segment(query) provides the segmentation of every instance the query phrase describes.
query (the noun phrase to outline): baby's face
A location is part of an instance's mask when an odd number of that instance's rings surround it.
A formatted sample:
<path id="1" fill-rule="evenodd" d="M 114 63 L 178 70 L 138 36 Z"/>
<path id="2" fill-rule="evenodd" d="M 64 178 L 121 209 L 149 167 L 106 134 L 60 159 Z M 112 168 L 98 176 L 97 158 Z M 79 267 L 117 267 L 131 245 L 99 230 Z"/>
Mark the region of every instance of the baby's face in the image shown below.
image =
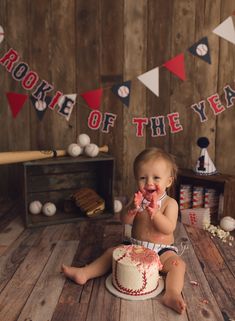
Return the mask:
<path id="1" fill-rule="evenodd" d="M 138 171 L 137 183 L 139 189 L 144 195 L 149 196 L 154 192 L 158 192 L 159 197 L 165 192 L 166 188 L 170 186 L 172 183 L 173 179 L 171 176 L 171 168 L 169 163 L 163 159 L 161 158 L 156 159 L 158 160 L 150 160 L 141 164 Z"/>

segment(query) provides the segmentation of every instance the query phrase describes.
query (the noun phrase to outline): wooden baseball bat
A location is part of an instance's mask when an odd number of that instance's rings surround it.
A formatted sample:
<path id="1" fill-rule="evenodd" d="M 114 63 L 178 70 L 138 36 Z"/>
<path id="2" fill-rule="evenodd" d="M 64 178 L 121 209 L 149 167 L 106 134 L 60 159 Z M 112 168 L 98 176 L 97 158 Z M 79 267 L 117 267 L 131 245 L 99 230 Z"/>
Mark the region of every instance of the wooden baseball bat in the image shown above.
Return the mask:
<path id="1" fill-rule="evenodd" d="M 46 150 L 44 151 L 22 151 L 4 152 L 0 153 L 0 164 L 8 164 L 22 162 L 42 159 L 56 157 L 61 156 L 65 156 L 67 151 L 63 150 Z"/>
<path id="2" fill-rule="evenodd" d="M 108 152 L 109 149 L 107 145 L 103 145 L 105 146 L 99 147 L 99 152 Z"/>

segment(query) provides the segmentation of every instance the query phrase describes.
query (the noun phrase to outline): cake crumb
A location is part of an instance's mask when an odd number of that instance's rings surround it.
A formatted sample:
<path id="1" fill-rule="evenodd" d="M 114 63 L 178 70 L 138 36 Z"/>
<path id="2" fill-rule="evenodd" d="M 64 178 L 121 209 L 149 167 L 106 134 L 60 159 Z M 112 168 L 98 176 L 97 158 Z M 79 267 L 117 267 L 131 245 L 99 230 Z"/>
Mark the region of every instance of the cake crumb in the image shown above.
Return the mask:
<path id="1" fill-rule="evenodd" d="M 196 281 L 190 281 L 190 285 L 191 284 L 195 286 L 198 286 L 200 284 Z"/>

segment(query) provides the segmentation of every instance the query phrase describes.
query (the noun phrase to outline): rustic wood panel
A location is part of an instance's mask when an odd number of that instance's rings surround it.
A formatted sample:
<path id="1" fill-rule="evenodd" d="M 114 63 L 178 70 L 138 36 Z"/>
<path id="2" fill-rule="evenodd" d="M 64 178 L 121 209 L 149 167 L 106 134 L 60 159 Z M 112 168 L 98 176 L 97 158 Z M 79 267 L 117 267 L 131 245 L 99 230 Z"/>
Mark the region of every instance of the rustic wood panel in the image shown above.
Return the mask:
<path id="1" fill-rule="evenodd" d="M 24 229 L 24 227 L 22 223 L 22 219 L 18 216 L 3 230 L 2 231 L 0 235 L 0 254 L 3 254 L 7 249 L 19 236 L 23 231 Z"/>
<path id="2" fill-rule="evenodd" d="M 195 320 L 202 321 L 206 319 L 211 321 L 216 320 L 223 321 L 223 317 L 219 308 L 217 305 L 215 289 L 211 288 L 212 282 L 209 287 L 206 278 L 207 276 L 206 271 L 201 268 L 200 264 L 201 260 L 200 256 L 196 256 L 193 250 L 194 242 L 193 243 L 193 247 L 188 238 L 184 227 L 182 224 L 178 224 L 175 236 L 176 243 L 179 249 L 182 253 L 182 257 L 185 262 L 187 267 L 186 271 L 184 284 L 183 293 L 184 298 L 187 305 L 187 313 L 189 320 Z M 194 281 L 198 282 L 198 286 L 194 286 L 189 282 Z M 186 246 L 184 253 L 181 245 Z M 205 244 L 204 239 L 201 243 Z"/>
<path id="3" fill-rule="evenodd" d="M 3 114 L 3 122 L 1 127 L 3 131 L 1 135 L 3 141 L 3 150 L 26 150 L 30 149 L 30 139 L 29 116 L 29 103 L 25 102 L 24 106 L 19 113 L 17 117 L 17 121 L 13 118 L 5 93 L 8 92 L 13 92 L 21 94 L 27 94 L 20 84 L 22 83 L 13 79 L 10 73 L 4 71 L 5 81 L 2 93 L 4 96 L 3 105 L 6 109 L 6 113 Z M 20 61 L 27 61 L 29 56 L 29 49 L 25 44 L 25 39 L 28 29 L 28 0 L 23 0 L 13 4 L 11 1 L 6 1 L 5 14 L 3 21 L 5 21 L 4 28 L 6 33 L 5 38 L 6 43 L 4 48 L 6 51 L 12 47 L 17 51 L 20 56 Z M 11 182 L 15 180 L 19 180 L 19 172 L 17 166 L 13 165 L 14 166 L 3 166 L 4 176 L 6 180 L 4 180 L 5 190 L 8 194 L 15 197 L 19 191 L 17 184 L 6 184 L 7 181 Z M 4 145 L 7 143 L 7 149 Z M 2 65 L 1 68 L 5 68 Z"/>
<path id="4" fill-rule="evenodd" d="M 0 115 L 0 119 L 1 137 L 4 137 L 4 139 L 0 139 L 0 151 L 7 151 L 9 150 L 8 135 L 8 126 L 6 126 L 6 118 L 7 120 L 9 116 L 10 117 L 7 106 L 7 100 L 5 94 L 6 91 L 8 91 L 7 82 L 6 83 L 8 76 L 8 72 L 6 71 L 2 72 L 1 70 L 0 85 L 0 106 L 6 108 L 1 108 Z M 6 0 L 2 0 L 4 1 L 0 1 L 0 20 L 3 27 L 6 26 L 6 19 L 7 21 L 6 12 Z M 4 166 L 0 166 L 0 175 L 2 179 L 2 182 L 7 182 L 8 180 L 8 171 L 9 167 L 6 165 Z M 6 197 L 8 186 L 7 184 L 0 183 L 0 195 L 2 195 L 2 197 Z M 0 52 L 1 58 L 7 50 L 7 45 L 6 41 L 3 41 L 0 46 Z M 6 27 L 5 28 L 5 32 L 7 32 Z"/>
<path id="5" fill-rule="evenodd" d="M 224 316 L 225 315 L 232 320 L 235 316 L 234 305 L 234 291 L 235 283 L 234 276 L 231 272 L 227 265 L 225 260 L 221 256 L 217 248 L 209 236 L 205 231 L 191 227 L 187 227 L 186 229 L 189 234 L 192 241 L 195 252 L 200 259 L 203 266 L 203 271 L 207 279 L 210 284 L 211 289 L 219 307 Z M 212 300 L 211 296 L 207 296 L 211 307 L 212 303 L 211 300 Z M 197 278 L 196 280 L 198 281 L 201 279 Z M 204 246 L 206 241 L 207 246 Z M 214 320 L 215 318 L 211 319 Z"/>
<path id="6" fill-rule="evenodd" d="M 183 127 L 183 131 L 170 135 L 170 151 L 177 156 L 177 160 L 181 167 L 186 167 L 190 166 L 189 152 L 192 142 L 189 133 L 189 128 L 188 128 L 190 120 L 189 115 L 189 107 L 192 101 L 192 92 L 193 94 L 192 81 L 195 78 L 193 60 L 186 51 L 189 46 L 194 43 L 195 27 L 195 19 L 196 1 L 181 0 L 183 1 L 174 1 L 172 26 L 171 37 L 171 59 L 181 53 L 185 53 L 185 65 L 186 79 L 184 82 L 174 75 L 171 75 L 171 91 L 170 108 L 171 112 L 179 112 L 180 119 L 180 123 Z"/>
<path id="7" fill-rule="evenodd" d="M 29 62 L 31 69 L 37 72 L 40 79 L 38 83 L 42 80 L 46 81 L 50 84 L 52 84 L 52 79 L 51 74 L 53 66 L 53 63 L 51 59 L 52 49 L 52 38 L 54 35 L 50 33 L 52 26 L 50 7 L 50 1 L 46 0 L 41 0 L 40 5 L 35 5 L 31 0 L 29 3 L 29 25 L 31 26 L 28 31 L 28 45 L 30 53 Z M 43 120 L 39 121 L 35 111 L 32 105 L 30 105 L 30 131 L 31 149 L 50 149 L 53 145 L 52 122 L 53 118 L 58 116 L 48 109 L 45 113 Z"/>
<path id="8" fill-rule="evenodd" d="M 187 262 L 187 268 L 183 292 L 184 297 L 188 306 L 185 314 L 179 315 L 161 304 L 162 294 L 152 300 L 142 301 L 132 301 L 121 300 L 108 292 L 105 288 L 106 275 L 100 278 L 88 281 L 85 286 L 80 286 L 60 275 L 60 267 L 62 262 L 70 264 L 73 258 L 72 266 L 83 266 L 101 254 L 104 249 L 120 242 L 122 235 L 122 226 L 118 221 L 111 220 L 97 223 L 90 221 L 37 229 L 25 229 L 17 239 L 0 258 L 0 319 L 5 321 L 22 320 L 50 320 L 55 321 L 70 320 L 103 320 L 122 321 L 126 320 L 173 321 L 216 320 L 221 321 L 235 319 L 232 308 L 234 276 L 229 268 L 231 261 L 234 256 L 234 247 L 230 247 L 230 252 L 226 251 L 226 246 L 221 242 L 220 246 L 204 231 L 187 227 L 188 235 L 180 222 L 177 226 L 176 235 L 176 244 L 181 252 L 181 243 L 188 246 L 182 254 L 183 259 Z M 199 281 L 199 286 L 193 286 L 189 281 Z M 225 248 L 226 255 L 221 254 Z"/>
<path id="9" fill-rule="evenodd" d="M 76 76 L 77 80 L 76 84 L 77 92 L 80 93 L 100 88 L 101 85 L 100 80 L 100 34 L 101 30 L 100 21 L 100 1 L 84 0 L 76 0 L 76 22 L 75 26 L 76 44 L 76 54 L 75 58 L 76 62 Z M 78 108 L 77 117 L 77 134 L 86 132 L 90 137 L 93 143 L 99 143 L 99 132 L 90 129 L 87 125 L 87 120 L 91 110 L 85 103 L 81 97 L 78 97 L 77 104 Z"/>
<path id="10" fill-rule="evenodd" d="M 92 289 L 93 285 L 93 280 L 91 280 L 84 286 L 80 286 L 68 280 L 67 281 L 63 289 L 53 316 L 53 321 L 63 321 L 65 316 L 67 318 L 71 321 L 79 319 L 83 321 L 86 317 Z M 83 242 L 80 242 L 77 250 L 76 254 L 72 263 L 73 266 L 82 266 L 86 264 L 92 260 L 92 256 L 94 258 L 101 254 L 101 245 L 99 242 L 102 238 L 104 228 L 102 224 L 96 224 L 89 222 L 83 224 L 80 236 L 80 238 L 78 234 L 75 239 L 79 238 L 87 241 Z M 96 235 L 96 239 L 94 241 L 94 235 Z"/>
<path id="11" fill-rule="evenodd" d="M 171 94 L 170 89 L 170 73 L 165 68 L 161 67 L 164 62 L 171 58 L 171 46 L 172 36 L 171 32 L 172 24 L 173 2 L 169 0 L 159 0 L 161 1 L 150 0 L 148 3 L 148 34 L 147 61 L 148 71 L 157 66 L 160 66 L 159 73 L 159 98 L 147 89 L 147 112 L 148 117 L 153 117 L 161 115 L 166 116 L 170 111 L 170 98 Z M 157 146 L 169 151 L 170 145 L 169 146 L 170 135 L 169 126 L 165 117 L 166 131 L 166 136 L 152 137 L 150 126 L 147 126 L 146 141 L 147 146 Z"/>
<path id="12" fill-rule="evenodd" d="M 104 91 L 101 112 L 102 110 L 103 116 L 105 112 L 117 115 L 115 122 L 114 128 L 110 127 L 110 133 L 100 133 L 100 145 L 108 144 L 109 148 L 109 152 L 116 155 L 115 159 L 116 163 L 115 182 L 115 195 L 121 195 L 122 191 L 122 183 L 123 179 L 122 175 L 123 161 L 123 157 L 122 153 L 116 153 L 117 150 L 121 151 L 123 148 L 123 141 L 118 133 L 123 133 L 123 114 L 126 108 L 111 91 L 111 87 L 116 83 L 121 83 L 123 79 L 123 4 L 123 0 L 119 1 L 111 2 L 108 0 L 101 0 L 100 18 L 101 24 L 101 41 L 100 54 L 101 64 L 100 69 L 102 85 L 105 89 Z M 110 41 L 113 37 L 115 33 L 115 41 Z"/>
<path id="13" fill-rule="evenodd" d="M 52 48 L 51 53 L 51 61 L 54 67 L 51 71 L 51 76 L 55 88 L 54 93 L 58 90 L 66 94 L 72 94 L 77 93 L 76 82 L 76 61 L 74 58 L 76 55 L 76 43 L 75 14 L 74 16 L 75 8 L 75 0 L 69 1 L 51 0 L 51 26 L 52 24 L 51 33 L 51 44 Z M 53 118 L 51 123 L 52 133 L 52 139 L 51 139 L 53 148 L 57 148 L 67 149 L 67 146 L 71 143 L 76 142 L 76 118 L 78 106 L 77 102 L 74 106 L 69 122 L 55 111 L 53 112 Z M 54 35 L 59 35 L 59 38 Z"/>
<path id="14" fill-rule="evenodd" d="M 18 269 L 10 281 L 9 281 L 0 295 L 0 319 L 7 321 L 11 321 L 16 319 L 24 305 L 27 299 L 45 266 L 53 250 L 56 243 L 59 239 L 64 229 L 64 225 L 58 225 L 60 226 L 47 227 L 41 237 L 40 241 L 37 246 L 32 247 L 30 251 L 23 262 Z M 14 306 L 14 309 L 11 307 Z"/>
<path id="15" fill-rule="evenodd" d="M 227 109 L 221 114 L 219 115 L 217 120 L 216 135 L 216 165 L 219 171 L 232 174 L 235 174 L 235 141 L 231 138 L 235 132 L 235 107 L 233 103 L 233 106 Z M 219 44 L 220 60 L 218 66 L 218 72 L 219 76 L 218 83 L 218 91 L 220 94 L 223 93 L 223 88 L 225 85 L 230 84 L 232 89 L 235 89 L 234 75 L 235 69 L 235 46 L 231 43 L 221 38 L 220 37 Z M 223 5 L 221 5 L 221 10 L 220 14 L 221 18 L 220 22 L 224 21 L 226 18 L 234 12 L 234 3 L 228 1 L 224 2 L 223 0 Z M 234 15 L 232 20 L 235 22 Z"/>
<path id="16" fill-rule="evenodd" d="M 56 305 L 64 284 L 65 280 L 64 276 L 60 274 L 60 270 L 61 264 L 65 261 L 69 266 L 71 263 L 79 241 L 62 241 L 60 240 L 57 244 L 45 267 L 27 301 L 18 318 L 18 321 L 24 321 L 28 318 L 33 320 L 34 319 L 40 321 L 50 320 L 53 314 Z"/>
<path id="17" fill-rule="evenodd" d="M 132 117 L 141 117 L 146 115 L 146 88 L 135 78 L 146 71 L 147 29 L 147 0 L 140 1 L 138 5 L 133 1 L 124 0 L 124 23 L 123 27 L 124 37 L 124 80 L 132 79 L 132 90 L 135 94 L 131 96 L 130 106 L 125 111 L 123 118 L 123 151 L 125 167 L 123 169 L 123 176 L 125 179 L 123 182 L 123 188 L 124 194 L 126 194 L 130 197 L 131 192 L 135 191 L 135 186 L 133 176 L 133 160 L 140 151 L 145 148 L 145 142 L 146 136 L 144 131 L 144 137 L 136 137 L 136 127 L 132 123 Z"/>
<path id="18" fill-rule="evenodd" d="M 200 149 L 196 143 L 198 138 L 202 136 L 207 136 L 210 142 L 208 149 L 210 157 L 214 162 L 215 156 L 216 123 L 216 118 L 207 101 L 206 98 L 217 92 L 218 73 L 219 51 L 219 37 L 212 33 L 212 31 L 220 22 L 220 6 L 221 2 L 220 0 L 214 1 L 209 1 L 202 0 L 197 1 L 195 23 L 195 41 L 199 41 L 203 37 L 207 36 L 210 48 L 211 65 L 196 57 L 191 58 L 191 62 L 194 59 L 195 66 L 191 81 L 192 83 L 192 95 L 191 99 L 193 99 L 192 103 L 198 103 L 202 100 L 206 100 L 206 106 L 205 110 L 208 118 L 206 122 L 201 123 L 198 116 L 188 105 L 191 122 L 190 127 L 191 153 L 191 166 L 195 167 L 196 161 L 200 154 Z M 185 132 L 188 132 L 187 128 Z"/>
<path id="19" fill-rule="evenodd" d="M 3 289 L 10 280 L 31 249 L 32 246 L 37 243 L 37 240 L 40 236 L 42 232 L 42 229 L 28 229 L 23 232 L 14 243 L 10 246 L 5 254 L 1 256 L 0 267 L 0 291 L 4 290 Z"/>
<path id="20" fill-rule="evenodd" d="M 136 7 L 135 1 L 122 0 L 112 3 L 106 0 L 93 1 L 89 0 L 41 0 L 40 5 L 28 0 L 17 1 L 1 0 L 0 5 L 0 20 L 6 32 L 5 41 L 0 44 L 0 56 L 11 46 L 18 51 L 23 61 L 43 79 L 54 85 L 54 92 L 59 89 L 65 93 L 80 93 L 104 86 L 104 92 L 101 112 L 112 112 L 118 115 L 114 126 L 107 135 L 100 130 L 90 130 L 86 122 L 91 110 L 79 96 L 69 123 L 53 110 L 47 110 L 43 121 L 39 121 L 30 100 L 27 102 L 16 119 L 12 118 L 5 95 L 7 91 L 26 93 L 19 82 L 13 79 L 1 65 L 0 94 L 0 151 L 35 149 L 44 149 L 54 147 L 65 147 L 70 143 L 82 132 L 89 134 L 93 142 L 100 145 L 107 143 L 116 160 L 115 194 L 130 196 L 135 188 L 132 172 L 132 163 L 136 154 L 146 146 L 157 145 L 175 154 L 181 167 L 193 167 L 199 152 L 196 142 L 199 135 L 208 136 L 211 142 L 209 149 L 210 156 L 215 160 L 219 171 L 235 175 L 234 158 L 234 142 L 231 138 L 235 127 L 233 119 L 234 107 L 227 109 L 216 117 L 206 101 L 206 110 L 209 120 L 204 123 L 200 123 L 198 116 L 189 106 L 216 92 L 222 93 L 224 84 L 230 83 L 233 88 L 234 60 L 234 45 L 212 33 L 213 28 L 226 19 L 234 10 L 232 1 L 183 0 L 179 1 L 161 0 L 141 0 Z M 164 68 L 160 68 L 160 97 L 155 97 L 136 77 L 148 70 L 161 65 L 181 52 L 185 52 L 187 81 L 183 82 Z M 180 112 L 180 122 L 185 130 L 171 135 L 167 119 L 165 119 L 167 135 L 162 137 L 151 137 L 150 126 L 147 127 L 142 138 L 136 138 L 136 126 L 132 124 L 132 117 L 149 117 L 161 114 L 165 116 L 170 112 Z M 0 170 L 0 194 L 5 197 L 19 195 L 18 174 L 20 170 L 16 165 L 1 165 Z M 129 108 L 123 106 L 111 92 L 109 87 L 114 83 L 132 79 L 131 103 Z M 187 49 L 203 36 L 208 36 L 211 50 L 212 64 L 208 64 L 190 54 Z"/>

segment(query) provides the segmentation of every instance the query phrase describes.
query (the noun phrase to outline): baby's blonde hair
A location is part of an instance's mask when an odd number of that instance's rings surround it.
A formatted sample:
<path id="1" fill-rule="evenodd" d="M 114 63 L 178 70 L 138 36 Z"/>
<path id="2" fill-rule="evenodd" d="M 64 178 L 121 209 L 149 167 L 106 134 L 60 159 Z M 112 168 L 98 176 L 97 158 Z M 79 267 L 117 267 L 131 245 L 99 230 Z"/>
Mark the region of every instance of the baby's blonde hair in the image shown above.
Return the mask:
<path id="1" fill-rule="evenodd" d="M 171 169 L 171 176 L 173 179 L 173 181 L 175 181 L 177 177 L 177 173 L 178 169 L 175 160 L 173 156 L 167 152 L 159 148 L 155 147 L 151 147 L 144 150 L 139 154 L 137 156 L 134 161 L 133 166 L 134 174 L 135 178 L 137 178 L 139 169 L 142 164 L 150 160 L 155 160 L 160 158 L 166 161 L 170 165 Z"/>

